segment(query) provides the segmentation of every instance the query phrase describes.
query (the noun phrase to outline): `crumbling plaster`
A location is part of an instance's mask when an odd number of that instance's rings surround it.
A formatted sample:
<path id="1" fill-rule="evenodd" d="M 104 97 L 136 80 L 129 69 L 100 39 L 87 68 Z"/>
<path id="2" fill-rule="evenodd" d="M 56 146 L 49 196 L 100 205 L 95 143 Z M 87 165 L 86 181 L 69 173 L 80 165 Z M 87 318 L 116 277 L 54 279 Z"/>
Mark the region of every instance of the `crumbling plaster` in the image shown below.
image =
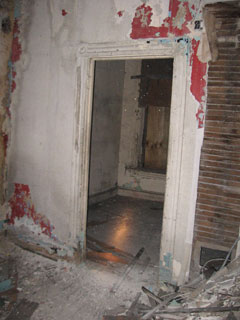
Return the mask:
<path id="1" fill-rule="evenodd" d="M 1 1 L 0 6 L 0 73 L 0 128 L 1 132 L 0 137 L 0 221 L 4 220 L 6 212 L 5 209 L 6 192 L 7 172 L 6 162 L 7 156 L 7 149 L 9 141 L 10 133 L 10 106 L 11 84 L 9 76 L 10 72 L 9 63 L 11 61 L 12 43 L 13 32 L 14 24 L 14 8 L 13 1 Z"/>
<path id="2" fill-rule="evenodd" d="M 161 259 L 161 270 L 173 281 L 183 282 L 188 275 L 191 251 L 200 149 L 202 141 L 205 103 L 206 63 L 201 63 L 191 45 L 196 40 L 196 47 L 200 42 L 202 30 L 194 30 L 194 19 L 201 19 L 201 9 L 205 2 L 189 0 L 153 1 L 132 1 L 106 0 L 102 1 L 52 0 L 31 1 L 31 9 L 27 0 L 16 0 L 15 4 L 20 7 L 18 22 L 19 32 L 19 42 L 22 52 L 14 67 L 17 75 L 16 88 L 12 94 L 11 111 L 13 115 L 9 167 L 9 184 L 8 195 L 10 202 L 18 198 L 13 189 L 16 185 L 28 186 L 32 202 L 37 213 L 46 217 L 54 228 L 53 237 L 76 247 L 78 240 L 84 241 L 84 218 L 76 219 L 75 213 L 81 214 L 76 203 L 84 202 L 85 193 L 78 193 L 76 186 L 80 174 L 88 168 L 82 166 L 76 169 L 76 159 L 80 157 L 86 159 L 86 155 L 80 153 L 85 142 L 77 137 L 90 138 L 83 133 L 86 128 L 80 126 L 81 119 L 86 117 L 83 105 L 90 105 L 91 98 L 86 96 L 80 89 L 87 88 L 89 77 L 88 61 L 92 57 L 91 53 L 84 55 L 85 45 L 96 44 L 99 52 L 107 52 L 107 43 L 111 43 L 117 52 L 125 41 L 131 45 L 148 41 L 143 48 L 144 53 L 149 48 L 172 43 L 184 44 L 185 52 L 184 60 L 187 64 L 187 81 L 184 93 L 187 113 L 183 113 L 181 123 L 184 127 L 182 139 L 183 143 L 182 153 L 176 157 L 181 165 L 179 185 L 175 186 L 173 181 L 167 184 L 167 198 L 171 195 L 171 188 L 178 190 L 177 199 L 165 199 L 166 205 L 165 212 L 169 212 L 171 207 L 178 206 L 174 211 L 177 216 L 164 216 Z M 177 127 L 179 119 L 174 117 Z M 170 153 L 177 152 L 170 147 Z M 9 218 L 13 214 L 9 209 Z M 105 58 L 111 58 L 106 53 Z M 91 119 L 88 114 L 88 124 Z M 154 38 L 156 42 L 150 42 Z M 196 116 L 200 113 L 200 119 Z"/>

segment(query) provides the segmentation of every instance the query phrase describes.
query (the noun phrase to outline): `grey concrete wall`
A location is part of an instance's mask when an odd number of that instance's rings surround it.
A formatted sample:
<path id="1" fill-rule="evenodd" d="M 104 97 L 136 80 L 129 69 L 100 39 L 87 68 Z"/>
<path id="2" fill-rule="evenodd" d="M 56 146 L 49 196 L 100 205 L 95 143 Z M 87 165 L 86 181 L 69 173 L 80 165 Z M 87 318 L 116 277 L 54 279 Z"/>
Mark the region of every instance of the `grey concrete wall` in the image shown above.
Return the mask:
<path id="1" fill-rule="evenodd" d="M 95 195 L 106 191 L 113 188 L 117 187 L 118 177 L 119 144 L 120 140 L 121 115 L 125 61 L 97 61 L 95 68 L 95 76 L 93 102 L 92 125 L 91 150 L 90 172 L 89 191 L 89 195 Z"/>

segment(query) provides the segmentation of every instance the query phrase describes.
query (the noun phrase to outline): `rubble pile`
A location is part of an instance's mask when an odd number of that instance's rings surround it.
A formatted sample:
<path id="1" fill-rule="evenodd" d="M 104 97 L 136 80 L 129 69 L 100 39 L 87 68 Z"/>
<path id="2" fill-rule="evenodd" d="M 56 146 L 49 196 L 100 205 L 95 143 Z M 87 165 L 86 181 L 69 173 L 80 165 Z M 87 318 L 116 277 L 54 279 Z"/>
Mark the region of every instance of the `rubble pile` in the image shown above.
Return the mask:
<path id="1" fill-rule="evenodd" d="M 222 319 L 229 320 L 233 320 L 240 319 L 240 259 L 239 257 L 229 264 L 215 273 L 208 279 L 203 279 L 199 278 L 199 280 L 180 287 L 175 286 L 165 283 L 163 286 L 164 290 L 162 289 L 156 295 L 145 287 L 142 287 L 143 294 L 146 294 L 149 300 L 149 305 L 139 303 L 140 295 L 136 297 L 129 309 L 120 315 L 108 315 L 103 317 L 104 320 L 122 319 L 137 320 L 157 319 L 202 320 L 218 320 Z"/>

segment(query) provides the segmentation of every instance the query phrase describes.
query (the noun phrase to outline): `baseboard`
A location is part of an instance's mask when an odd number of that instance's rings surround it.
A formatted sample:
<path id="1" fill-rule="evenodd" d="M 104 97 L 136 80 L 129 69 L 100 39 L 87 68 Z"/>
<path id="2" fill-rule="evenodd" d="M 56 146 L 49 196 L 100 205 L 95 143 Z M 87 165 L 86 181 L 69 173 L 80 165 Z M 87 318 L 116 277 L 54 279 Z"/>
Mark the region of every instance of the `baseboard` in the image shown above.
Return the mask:
<path id="1" fill-rule="evenodd" d="M 162 202 L 164 201 L 164 194 L 158 194 L 149 192 L 130 190 L 128 189 L 118 188 L 118 190 L 117 194 L 121 196 L 125 196 L 135 198 L 147 200 Z"/>
<path id="2" fill-rule="evenodd" d="M 91 195 L 89 196 L 88 203 L 90 205 L 100 202 L 101 202 L 108 199 L 113 197 L 117 195 L 118 191 L 118 188 L 116 187 L 109 189 L 105 191 Z"/>

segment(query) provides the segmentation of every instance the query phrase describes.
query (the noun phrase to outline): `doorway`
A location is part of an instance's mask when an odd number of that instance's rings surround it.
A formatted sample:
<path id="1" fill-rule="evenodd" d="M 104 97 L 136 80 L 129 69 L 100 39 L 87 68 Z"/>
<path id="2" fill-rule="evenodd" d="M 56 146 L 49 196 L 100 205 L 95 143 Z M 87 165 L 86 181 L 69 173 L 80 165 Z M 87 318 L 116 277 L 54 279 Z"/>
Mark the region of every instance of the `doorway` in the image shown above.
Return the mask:
<path id="1" fill-rule="evenodd" d="M 165 43 L 140 41 L 128 43 L 123 43 L 119 46 L 113 43 L 95 44 L 84 44 L 79 47 L 78 53 L 76 81 L 76 94 L 75 125 L 73 135 L 72 177 L 71 210 L 70 230 L 71 240 L 74 247 L 79 248 L 80 258 L 84 259 L 86 255 L 86 235 L 89 181 L 90 147 L 94 67 L 96 61 L 109 60 L 125 60 L 126 65 L 130 60 L 167 58 L 174 57 L 171 109 L 166 180 L 162 181 L 161 173 L 142 172 L 136 169 L 139 158 L 135 159 L 134 167 L 131 162 L 128 166 L 124 166 L 124 162 L 119 157 L 118 182 L 124 189 L 118 186 L 118 192 L 129 196 L 134 190 L 135 196 L 140 190 L 144 194 L 139 182 L 142 178 L 142 185 L 148 188 L 148 197 L 151 193 L 155 201 L 155 194 L 150 191 L 158 183 L 159 190 L 163 185 L 165 190 L 164 199 L 163 224 L 161 238 L 159 277 L 164 281 L 181 283 L 187 280 L 190 264 L 196 197 L 196 189 L 198 176 L 199 158 L 201 146 L 201 132 L 197 130 L 195 119 L 195 111 L 197 107 L 189 88 L 188 76 L 191 70 L 188 63 L 188 38 L 179 42 L 172 41 Z M 130 85 L 135 83 L 130 79 L 123 84 Z M 133 135 L 136 141 L 142 141 L 138 135 Z M 125 141 L 129 140 L 129 131 L 125 134 Z M 135 143 L 135 149 L 139 147 L 140 143 Z M 123 107 L 122 111 L 127 115 L 127 111 Z M 130 152 L 130 154 L 140 154 L 137 152 Z M 152 183 L 148 184 L 150 178 L 152 178 Z M 161 197 L 161 193 L 157 195 L 157 199 Z M 139 121 L 136 127 L 143 122 Z M 137 97 L 131 102 L 137 101 Z M 120 175 L 120 171 L 125 174 Z"/>
<path id="2" fill-rule="evenodd" d="M 173 58 L 161 59 L 111 60 L 95 61 L 92 106 L 92 115 L 90 149 L 88 201 L 88 212 L 87 233 L 88 257 L 102 261 L 107 260 L 115 261 L 119 260 L 119 251 L 124 255 L 134 255 L 144 246 L 145 254 L 155 266 L 159 266 L 159 257 L 163 210 L 163 204 L 166 176 L 172 87 L 173 67 Z M 110 252 L 105 248 L 111 248 Z M 117 250 L 115 255 L 113 248 Z"/>

